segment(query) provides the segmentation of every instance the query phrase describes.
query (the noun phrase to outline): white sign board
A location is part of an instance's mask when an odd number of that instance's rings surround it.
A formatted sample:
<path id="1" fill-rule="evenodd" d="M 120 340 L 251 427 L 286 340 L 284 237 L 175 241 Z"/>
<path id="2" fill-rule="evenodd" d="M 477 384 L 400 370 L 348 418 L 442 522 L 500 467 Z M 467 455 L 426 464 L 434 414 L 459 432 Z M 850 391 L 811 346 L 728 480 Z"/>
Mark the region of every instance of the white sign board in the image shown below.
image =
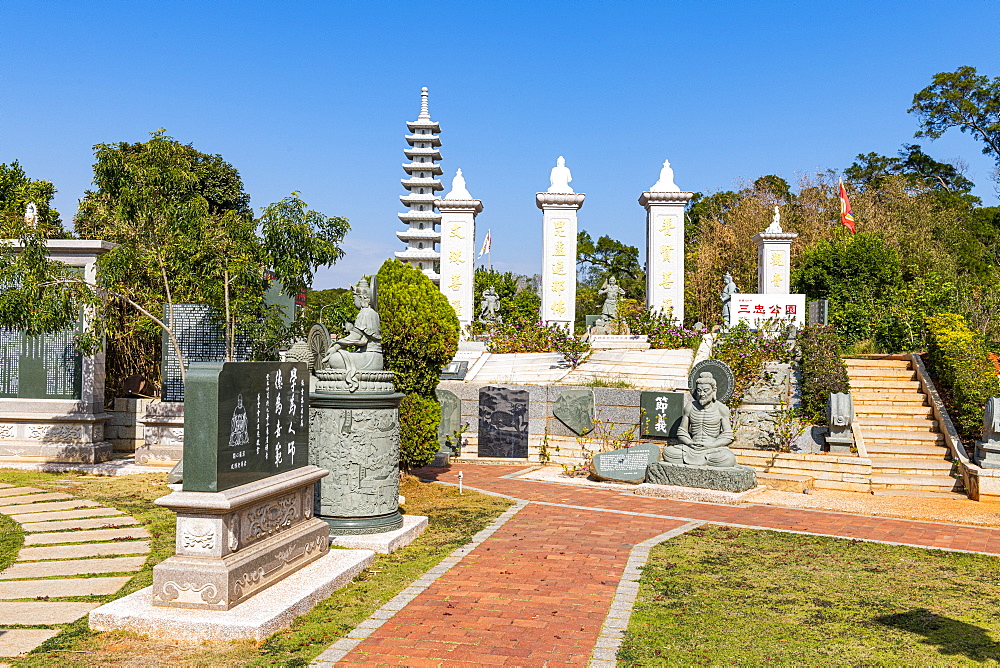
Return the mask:
<path id="1" fill-rule="evenodd" d="M 758 329 L 769 321 L 777 321 L 788 322 L 798 327 L 805 327 L 805 294 L 737 294 L 732 295 L 731 306 L 732 321 L 734 326 L 740 322 L 745 321 L 752 329 Z"/>

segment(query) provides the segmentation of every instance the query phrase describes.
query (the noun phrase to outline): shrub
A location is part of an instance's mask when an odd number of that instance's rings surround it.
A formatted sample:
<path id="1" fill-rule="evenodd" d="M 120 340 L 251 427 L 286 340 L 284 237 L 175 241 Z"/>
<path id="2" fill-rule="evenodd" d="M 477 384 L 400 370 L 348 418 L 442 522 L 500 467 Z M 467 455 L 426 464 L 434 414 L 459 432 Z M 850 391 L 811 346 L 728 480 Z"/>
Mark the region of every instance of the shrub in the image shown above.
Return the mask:
<path id="1" fill-rule="evenodd" d="M 488 343 L 488 352 L 495 353 L 558 352 L 573 367 L 577 366 L 590 349 L 588 344 L 559 325 L 542 323 L 535 318 L 516 317 L 508 321 L 496 324 Z"/>
<path id="2" fill-rule="evenodd" d="M 751 330 L 746 322 L 740 322 L 717 341 L 713 349 L 713 357 L 729 365 L 734 375 L 735 386 L 728 404 L 731 409 L 737 408 L 742 401 L 743 396 L 748 388 L 763 370 L 764 366 L 771 361 L 788 361 L 792 358 L 787 351 L 786 336 L 787 328 L 777 331 Z"/>
<path id="3" fill-rule="evenodd" d="M 800 338 L 802 361 L 801 367 L 802 375 L 801 393 L 802 399 L 802 413 L 816 424 L 825 423 L 829 393 L 850 393 L 850 387 L 846 366 L 841 355 L 839 338 L 834 326 L 808 326 L 802 332 Z"/>
<path id="4" fill-rule="evenodd" d="M 383 346 L 387 368 L 396 372 L 395 381 L 398 390 L 407 394 L 400 409 L 401 445 L 401 465 L 406 469 L 421 466 L 431 461 L 438 449 L 437 430 L 440 419 L 440 409 L 434 392 L 439 380 L 441 369 L 451 361 L 457 351 L 459 328 L 457 316 L 445 297 L 424 273 L 400 261 L 390 260 L 384 263 L 378 273 L 378 310 L 381 318 Z"/>
<path id="5" fill-rule="evenodd" d="M 971 330 L 961 315 L 950 313 L 942 313 L 926 317 L 928 348 L 928 368 L 940 386 L 948 404 L 957 429 L 967 440 L 981 437 L 983 412 L 986 401 L 991 397 L 1000 396 L 1000 384 L 982 337 Z"/>
<path id="6" fill-rule="evenodd" d="M 697 348 L 703 334 L 708 333 L 706 328 L 688 328 L 681 325 L 673 316 L 671 310 L 659 311 L 639 304 L 633 300 L 625 300 L 632 303 L 623 304 L 619 309 L 619 320 L 627 327 L 627 331 L 632 334 L 647 335 L 650 348 L 657 349 Z"/>

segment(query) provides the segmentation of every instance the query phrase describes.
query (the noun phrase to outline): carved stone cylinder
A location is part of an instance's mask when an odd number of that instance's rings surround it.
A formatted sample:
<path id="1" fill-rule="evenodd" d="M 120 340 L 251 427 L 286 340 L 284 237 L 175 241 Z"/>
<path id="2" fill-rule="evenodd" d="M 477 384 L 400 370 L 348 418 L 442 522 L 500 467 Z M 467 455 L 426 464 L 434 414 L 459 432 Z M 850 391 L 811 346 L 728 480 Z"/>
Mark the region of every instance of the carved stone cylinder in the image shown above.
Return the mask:
<path id="1" fill-rule="evenodd" d="M 399 405 L 405 395 L 400 393 L 330 393 L 318 392 L 310 395 L 309 462 L 331 471 L 330 475 L 318 484 L 315 501 L 315 515 L 329 524 L 331 535 L 372 534 L 392 531 L 402 527 L 402 516 L 398 509 L 400 440 Z"/>

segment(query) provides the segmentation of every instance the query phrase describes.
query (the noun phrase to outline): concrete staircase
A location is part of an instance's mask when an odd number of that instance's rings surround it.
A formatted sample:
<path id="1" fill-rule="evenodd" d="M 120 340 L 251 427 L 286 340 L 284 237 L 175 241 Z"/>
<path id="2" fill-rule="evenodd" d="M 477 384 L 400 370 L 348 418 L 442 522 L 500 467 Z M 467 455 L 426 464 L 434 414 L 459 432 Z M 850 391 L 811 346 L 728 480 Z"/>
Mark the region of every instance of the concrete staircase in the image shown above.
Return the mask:
<path id="1" fill-rule="evenodd" d="M 908 356 L 889 356 L 876 359 L 845 359 L 857 421 L 872 465 L 871 488 L 874 494 L 905 496 L 963 497 L 960 479 L 952 477 L 953 467 L 949 450 Z"/>

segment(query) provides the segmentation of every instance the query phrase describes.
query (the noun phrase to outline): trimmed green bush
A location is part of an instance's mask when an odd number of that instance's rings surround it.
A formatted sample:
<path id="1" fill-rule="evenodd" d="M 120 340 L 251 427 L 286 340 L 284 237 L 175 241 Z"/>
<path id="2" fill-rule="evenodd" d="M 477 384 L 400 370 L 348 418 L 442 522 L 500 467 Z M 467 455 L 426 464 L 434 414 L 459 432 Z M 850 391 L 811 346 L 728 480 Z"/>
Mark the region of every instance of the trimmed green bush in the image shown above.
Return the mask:
<path id="1" fill-rule="evenodd" d="M 981 336 L 971 330 L 962 316 L 954 313 L 941 313 L 925 318 L 928 342 L 928 369 L 938 383 L 957 429 L 964 438 L 973 439 L 981 437 L 984 405 L 989 398 L 1000 396 L 1000 385 L 986 346 Z"/>
<path id="2" fill-rule="evenodd" d="M 459 328 L 457 316 L 446 298 L 424 273 L 400 261 L 388 260 L 382 266 L 377 274 L 378 306 L 382 327 L 382 342 L 387 368 L 395 372 L 396 388 L 407 395 L 400 408 L 401 446 L 401 466 L 407 470 L 430 463 L 438 449 L 437 431 L 440 420 L 440 410 L 435 393 L 442 368 L 452 360 L 457 351 Z"/>
<path id="3" fill-rule="evenodd" d="M 803 414 L 816 424 L 825 423 L 829 393 L 850 393 L 850 387 L 846 366 L 841 356 L 839 339 L 835 327 L 819 325 L 807 327 L 801 332 L 800 339 L 802 358 L 801 369 L 802 373 L 801 390 Z"/>

